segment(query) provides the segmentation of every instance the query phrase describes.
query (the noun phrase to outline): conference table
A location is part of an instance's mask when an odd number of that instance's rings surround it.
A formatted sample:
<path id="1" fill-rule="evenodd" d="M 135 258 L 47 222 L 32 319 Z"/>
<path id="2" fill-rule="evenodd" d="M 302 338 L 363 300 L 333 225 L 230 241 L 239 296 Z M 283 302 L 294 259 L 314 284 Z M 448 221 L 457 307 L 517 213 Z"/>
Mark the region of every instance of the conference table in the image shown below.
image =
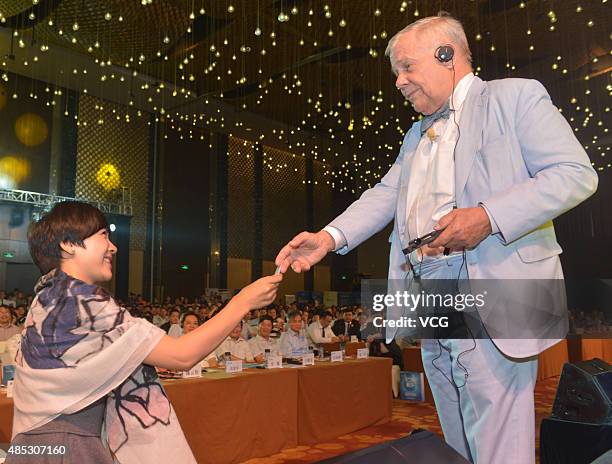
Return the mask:
<path id="1" fill-rule="evenodd" d="M 312 444 L 390 420 L 392 406 L 391 383 L 391 359 L 383 358 L 347 359 L 342 362 L 317 361 L 314 366 L 285 366 L 281 369 L 247 369 L 240 373 L 230 374 L 223 372 L 206 373 L 200 378 L 164 381 L 164 388 L 175 410 L 182 428 L 198 463 L 211 464 L 238 463 L 252 458 L 267 456 L 301 444 Z M 3 392 L 0 396 L 0 443 L 10 441 L 14 403 Z"/>

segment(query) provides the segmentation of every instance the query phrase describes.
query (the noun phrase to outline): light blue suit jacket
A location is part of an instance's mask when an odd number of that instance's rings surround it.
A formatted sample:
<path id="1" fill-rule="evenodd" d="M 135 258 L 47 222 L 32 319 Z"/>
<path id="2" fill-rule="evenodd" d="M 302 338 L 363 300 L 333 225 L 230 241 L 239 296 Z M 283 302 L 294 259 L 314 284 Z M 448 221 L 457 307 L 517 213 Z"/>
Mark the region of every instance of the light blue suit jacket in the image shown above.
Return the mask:
<path id="1" fill-rule="evenodd" d="M 455 152 L 455 194 L 458 207 L 463 208 L 484 204 L 499 229 L 499 233 L 491 235 L 473 249 L 466 252 L 469 279 L 562 279 L 563 275 L 558 256 L 562 251 L 556 239 L 552 219 L 574 207 L 594 193 L 599 181 L 589 159 L 568 123 L 553 104 L 546 90 L 537 80 L 507 79 L 485 82 L 476 76 L 468 92 L 459 125 L 461 134 Z M 404 233 L 406 222 L 406 202 L 411 166 L 420 137 L 420 121 L 416 121 L 407 133 L 395 163 L 377 185 L 367 191 L 344 212 L 329 224 L 343 233 L 347 244 L 339 253 L 345 254 L 382 229 L 395 217 L 395 226 L 390 241 L 389 279 L 404 279 L 410 271 L 406 264 L 399 238 Z M 537 354 L 558 341 L 544 338 L 520 340 L 491 336 L 499 349 L 508 356 L 525 357 Z M 484 323 L 491 333 L 499 333 L 509 319 L 528 319 L 529 314 L 512 314 L 497 307 L 489 308 Z M 565 298 L 554 304 L 560 314 L 566 314 Z M 543 295 L 527 294 L 520 295 L 528 304 Z"/>

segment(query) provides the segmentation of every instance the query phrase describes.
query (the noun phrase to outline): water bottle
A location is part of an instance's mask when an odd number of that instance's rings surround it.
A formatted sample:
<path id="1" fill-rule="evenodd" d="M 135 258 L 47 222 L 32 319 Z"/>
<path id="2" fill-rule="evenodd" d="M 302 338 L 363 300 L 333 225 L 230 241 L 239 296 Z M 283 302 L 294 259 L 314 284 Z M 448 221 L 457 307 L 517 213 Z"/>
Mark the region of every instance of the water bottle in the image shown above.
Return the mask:
<path id="1" fill-rule="evenodd" d="M 269 358 L 271 353 L 270 349 L 266 348 L 264 351 L 264 359 L 265 367 L 268 368 L 269 366 Z"/>
<path id="2" fill-rule="evenodd" d="M 325 355 L 325 351 L 324 346 L 325 345 L 321 344 L 319 346 L 319 358 L 322 359 L 323 359 Z"/>
<path id="3" fill-rule="evenodd" d="M 224 359 L 225 363 L 232 360 L 231 353 L 232 352 L 225 352 L 224 355 Z"/>

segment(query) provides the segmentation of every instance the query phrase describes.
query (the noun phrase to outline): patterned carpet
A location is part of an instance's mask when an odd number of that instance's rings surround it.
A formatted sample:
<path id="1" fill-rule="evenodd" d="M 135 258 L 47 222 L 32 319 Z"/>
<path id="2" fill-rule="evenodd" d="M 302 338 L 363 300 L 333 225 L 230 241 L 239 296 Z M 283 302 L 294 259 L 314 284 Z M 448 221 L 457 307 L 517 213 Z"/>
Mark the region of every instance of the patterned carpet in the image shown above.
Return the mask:
<path id="1" fill-rule="evenodd" d="M 315 462 L 405 436 L 417 428 L 427 429 L 442 437 L 441 429 L 434 406 L 424 403 L 414 403 L 398 400 L 393 400 L 392 420 L 385 424 L 370 427 L 339 437 L 333 441 L 322 443 L 312 446 L 300 446 L 288 449 L 268 457 L 251 459 L 242 464 L 302 464 Z M 558 376 L 537 382 L 535 393 L 536 423 L 536 455 L 539 455 L 539 428 L 541 420 L 550 414 L 559 378 Z"/>

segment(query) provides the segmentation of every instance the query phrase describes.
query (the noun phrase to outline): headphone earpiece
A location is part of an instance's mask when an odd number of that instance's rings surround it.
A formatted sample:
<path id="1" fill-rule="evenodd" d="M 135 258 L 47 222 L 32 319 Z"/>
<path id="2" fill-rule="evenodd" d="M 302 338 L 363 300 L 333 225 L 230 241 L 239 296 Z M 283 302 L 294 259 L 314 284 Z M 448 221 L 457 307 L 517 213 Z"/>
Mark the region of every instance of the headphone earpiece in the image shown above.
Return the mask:
<path id="1" fill-rule="evenodd" d="M 454 50 L 452 46 L 448 45 L 442 45 L 437 48 L 435 52 L 435 57 L 438 61 L 442 63 L 446 63 L 451 62 L 454 56 Z"/>

